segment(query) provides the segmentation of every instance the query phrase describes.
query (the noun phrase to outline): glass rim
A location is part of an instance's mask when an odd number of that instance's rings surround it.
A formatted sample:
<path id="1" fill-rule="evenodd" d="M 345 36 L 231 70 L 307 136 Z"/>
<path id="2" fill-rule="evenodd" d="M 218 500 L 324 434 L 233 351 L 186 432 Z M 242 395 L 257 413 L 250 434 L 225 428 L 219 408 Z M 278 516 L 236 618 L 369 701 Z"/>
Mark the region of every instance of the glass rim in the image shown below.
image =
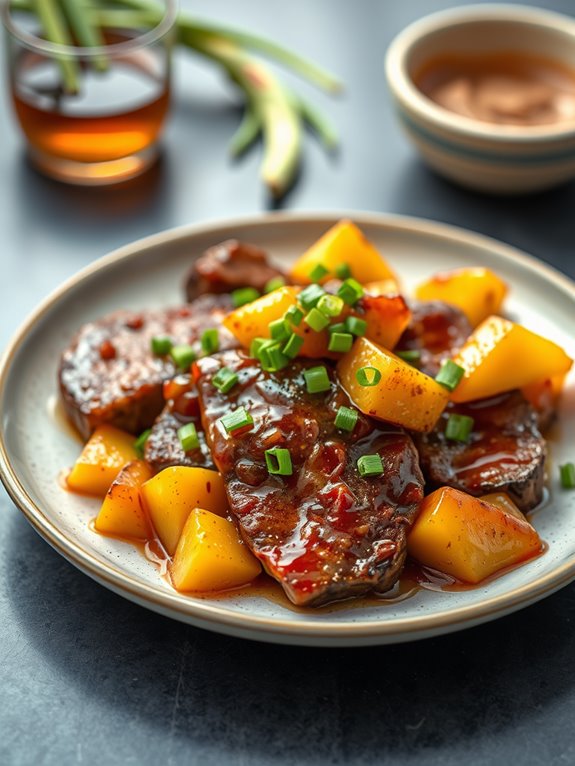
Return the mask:
<path id="1" fill-rule="evenodd" d="M 118 55 L 128 51 L 147 47 L 165 36 L 173 27 L 177 17 L 178 7 L 178 0 L 164 0 L 164 14 L 158 24 L 133 38 L 108 45 L 87 47 L 54 43 L 27 32 L 19 28 L 12 18 L 12 13 L 20 11 L 25 12 L 25 8 L 11 8 L 11 0 L 0 0 L 0 16 L 6 31 L 28 49 L 42 53 L 73 58 L 87 58 L 105 55 L 110 56 Z M 128 12 L 133 9 L 125 8 Z M 157 10 L 162 10 L 160 5 Z"/>

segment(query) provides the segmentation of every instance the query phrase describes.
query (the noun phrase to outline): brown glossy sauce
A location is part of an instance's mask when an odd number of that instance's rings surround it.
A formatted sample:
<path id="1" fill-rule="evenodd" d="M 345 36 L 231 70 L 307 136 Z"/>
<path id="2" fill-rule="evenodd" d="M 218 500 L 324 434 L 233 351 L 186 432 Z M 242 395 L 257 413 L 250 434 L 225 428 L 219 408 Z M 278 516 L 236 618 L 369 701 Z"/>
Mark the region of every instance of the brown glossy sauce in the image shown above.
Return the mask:
<path id="1" fill-rule="evenodd" d="M 520 53 L 504 52 L 491 54 L 444 55 L 427 62 L 413 77 L 414 83 L 425 95 L 441 107 L 460 115 L 485 122 L 506 125 L 529 126 L 545 125 L 575 121 L 575 71 L 554 60 Z"/>

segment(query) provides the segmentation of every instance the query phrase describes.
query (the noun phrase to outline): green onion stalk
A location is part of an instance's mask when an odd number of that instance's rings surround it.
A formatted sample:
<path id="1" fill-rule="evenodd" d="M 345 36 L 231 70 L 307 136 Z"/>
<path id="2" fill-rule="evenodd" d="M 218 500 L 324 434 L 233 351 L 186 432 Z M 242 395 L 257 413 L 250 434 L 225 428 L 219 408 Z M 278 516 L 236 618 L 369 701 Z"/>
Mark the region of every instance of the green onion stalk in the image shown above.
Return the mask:
<path id="1" fill-rule="evenodd" d="M 201 55 L 219 65 L 244 96 L 244 115 L 230 145 L 231 155 L 238 157 L 252 147 L 260 135 L 263 140 L 262 179 L 275 198 L 281 198 L 294 182 L 301 161 L 304 126 L 310 127 L 328 151 L 336 149 L 338 138 L 332 126 L 312 104 L 304 100 L 275 76 L 257 54 L 273 60 L 329 94 L 341 92 L 341 83 L 324 69 L 272 41 L 247 32 L 203 22 L 184 12 L 179 12 L 176 23 L 176 45 Z M 68 45 L 74 40 L 84 47 L 102 45 L 102 29 L 138 29 L 156 26 L 162 18 L 163 8 L 151 0 L 109 0 L 100 6 L 93 0 L 11 0 L 12 9 L 36 14 L 46 38 L 54 43 Z M 80 71 L 74 59 L 62 56 L 60 60 L 64 91 L 73 94 L 80 91 Z M 93 64 L 96 70 L 105 71 L 108 65 L 104 56 L 98 56 Z"/>

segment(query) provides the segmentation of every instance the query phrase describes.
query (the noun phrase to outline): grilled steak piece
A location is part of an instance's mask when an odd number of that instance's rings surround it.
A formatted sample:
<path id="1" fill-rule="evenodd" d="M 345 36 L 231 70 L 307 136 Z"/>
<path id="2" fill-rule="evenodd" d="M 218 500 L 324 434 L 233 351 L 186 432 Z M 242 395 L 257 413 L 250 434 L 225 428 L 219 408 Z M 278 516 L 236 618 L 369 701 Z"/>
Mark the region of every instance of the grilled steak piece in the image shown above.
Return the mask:
<path id="1" fill-rule="evenodd" d="M 215 464 L 224 477 L 229 502 L 245 541 L 272 577 L 279 581 L 293 604 L 315 606 L 373 591 L 384 592 L 394 585 L 402 569 L 406 552 L 406 536 L 423 495 L 423 481 L 414 444 L 405 431 L 373 421 L 361 415 L 352 434 L 336 429 L 334 421 L 339 406 L 351 404 L 330 370 L 331 390 L 316 394 L 307 393 L 303 372 L 317 363 L 296 362 L 280 373 L 268 373 L 241 352 L 233 351 L 200 360 L 194 366 L 204 427 Z M 289 449 L 294 473 L 288 476 L 270 475 L 266 467 L 265 450 L 276 447 Z M 240 406 L 244 406 L 254 419 L 253 429 L 227 434 L 219 418 Z M 356 465 L 359 456 L 378 453 L 384 464 L 384 476 L 361 478 Z M 211 382 L 214 374 L 224 365 L 238 373 L 239 382 L 227 395 L 220 394 Z"/>
<path id="2" fill-rule="evenodd" d="M 414 436 L 420 455 L 421 466 L 427 479 L 434 487 L 448 485 L 477 496 L 498 491 L 507 492 L 523 512 L 535 507 L 542 499 L 546 453 L 546 445 L 537 427 L 537 416 L 534 410 L 518 390 L 463 405 L 450 404 L 440 419 L 434 432 Z M 445 439 L 445 428 L 448 417 L 453 413 L 468 415 L 474 419 L 473 431 L 468 444 Z"/>
<path id="3" fill-rule="evenodd" d="M 258 247 L 231 239 L 210 248 L 194 262 L 185 278 L 185 294 L 189 301 L 205 293 L 226 293 L 242 287 L 254 287 L 261 292 L 270 279 L 284 275 L 283 271 L 269 264 L 267 254 Z"/>
<path id="4" fill-rule="evenodd" d="M 162 310 L 134 312 L 118 311 L 83 326 L 63 353 L 60 361 L 59 376 L 60 389 L 67 414 L 83 437 L 88 438 L 97 425 L 108 423 L 136 434 L 151 425 L 163 407 L 162 382 L 177 372 L 170 358 L 153 356 L 151 349 L 151 339 L 155 336 L 168 336 L 177 344 L 191 343 L 199 348 L 199 339 L 206 328 L 219 327 L 223 318 L 232 307 L 229 295 L 217 296 L 206 296 L 190 305 Z M 238 344 L 228 331 L 221 327 L 219 334 L 221 348 L 234 348 Z"/>
<path id="5" fill-rule="evenodd" d="M 420 360 L 417 365 L 420 370 L 433 377 L 438 373 L 442 361 L 450 356 L 463 345 L 472 330 L 468 320 L 460 310 L 448 304 L 438 301 L 423 302 L 411 301 L 408 303 L 412 313 L 410 322 L 400 339 L 395 350 L 419 350 L 421 354 Z"/>
<path id="6" fill-rule="evenodd" d="M 213 468 L 213 463 L 201 424 L 197 391 L 189 375 L 181 374 L 164 384 L 163 390 L 166 405 L 154 423 L 145 445 L 145 459 L 158 471 L 171 466 L 194 466 Z M 184 425 L 191 422 L 195 424 L 200 447 L 188 451 L 184 451 L 177 431 Z"/>

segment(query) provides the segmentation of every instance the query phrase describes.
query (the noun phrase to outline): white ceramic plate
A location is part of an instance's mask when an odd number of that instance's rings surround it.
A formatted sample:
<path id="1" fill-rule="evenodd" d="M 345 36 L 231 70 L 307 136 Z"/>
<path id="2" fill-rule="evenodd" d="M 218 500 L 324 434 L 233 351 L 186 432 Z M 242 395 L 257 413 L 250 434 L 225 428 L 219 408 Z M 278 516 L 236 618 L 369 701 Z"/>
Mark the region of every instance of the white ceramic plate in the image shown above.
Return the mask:
<path id="1" fill-rule="evenodd" d="M 575 492 L 561 491 L 557 479 L 557 465 L 575 458 L 575 383 L 573 374 L 562 402 L 559 422 L 551 447 L 550 501 L 534 516 L 534 523 L 549 548 L 543 556 L 484 585 L 464 592 L 418 591 L 405 600 L 345 605 L 335 610 L 296 610 L 260 594 L 208 599 L 179 595 L 159 575 L 158 570 L 130 545 L 100 536 L 88 528 L 99 502 L 69 494 L 58 485 L 58 474 L 73 463 L 80 445 L 52 415 L 59 354 L 79 325 L 117 308 L 157 307 L 181 302 L 181 279 L 193 255 L 226 238 L 235 237 L 260 245 L 281 261 L 296 257 L 338 218 L 337 214 L 275 215 L 188 227 L 156 235 L 118 250 L 81 272 L 49 297 L 27 321 L 5 353 L 0 374 L 0 468 L 7 491 L 38 532 L 67 559 L 97 581 L 129 599 L 158 612 L 201 627 L 238 636 L 283 643 L 317 645 L 361 645 L 400 642 L 457 630 L 498 617 L 543 598 L 575 578 Z M 575 357 L 575 285 L 566 278 L 513 249 L 478 235 L 435 223 L 400 217 L 349 213 L 402 276 L 407 288 L 435 270 L 482 264 L 497 271 L 512 287 L 507 309 L 525 325 L 556 340 Z"/>

